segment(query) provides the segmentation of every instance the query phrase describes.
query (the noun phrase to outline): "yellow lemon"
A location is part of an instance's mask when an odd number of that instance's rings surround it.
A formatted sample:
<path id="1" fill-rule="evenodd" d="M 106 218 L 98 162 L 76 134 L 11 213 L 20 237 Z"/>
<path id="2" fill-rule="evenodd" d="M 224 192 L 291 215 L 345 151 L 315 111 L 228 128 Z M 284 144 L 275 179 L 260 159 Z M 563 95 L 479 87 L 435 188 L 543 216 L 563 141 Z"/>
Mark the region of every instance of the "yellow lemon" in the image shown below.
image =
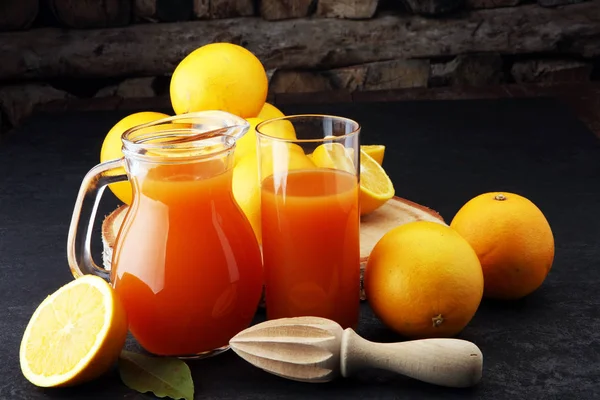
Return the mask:
<path id="1" fill-rule="evenodd" d="M 312 161 L 319 167 L 337 169 L 352 173 L 356 173 L 356 169 L 354 164 L 353 157 L 354 152 L 352 148 L 345 148 L 341 143 L 326 143 L 318 146 L 311 154 Z"/>
<path id="2" fill-rule="evenodd" d="M 314 169 L 318 166 L 305 153 L 302 147 L 297 144 L 291 143 L 271 141 L 265 146 L 261 148 L 261 161 L 262 173 L 261 180 L 273 174 L 279 174 L 277 175 L 287 174 L 287 171 L 303 169 Z"/>
<path id="3" fill-rule="evenodd" d="M 234 198 L 250 222 L 259 243 L 262 243 L 261 233 L 260 194 L 260 180 L 274 174 L 284 174 L 291 170 L 316 168 L 315 164 L 306 156 L 302 148 L 295 144 L 279 142 L 273 142 L 262 148 L 261 158 L 262 173 L 259 177 L 259 165 L 258 154 L 254 152 L 248 153 L 239 160 L 233 169 L 232 188 Z"/>
<path id="4" fill-rule="evenodd" d="M 257 117 L 262 119 L 264 120 L 276 118 L 284 117 L 284 114 L 278 108 L 271 104 L 267 102 L 266 101 L 260 112 L 257 116 Z"/>
<path id="5" fill-rule="evenodd" d="M 256 153 L 256 147 L 257 149 L 256 140 L 256 125 L 264 120 L 257 117 L 247 118 L 247 120 L 250 124 L 248 131 L 236 142 L 236 146 L 234 154 L 234 165 L 237 165 L 242 158 L 251 153 Z"/>
<path id="6" fill-rule="evenodd" d="M 361 148 L 360 157 L 360 193 L 361 215 L 365 215 L 374 211 L 394 196 L 395 192 L 392 182 L 378 162 L 371 157 Z M 346 171 L 352 173 L 356 171 L 353 160 L 353 152 L 351 148 L 345 148 L 341 143 L 326 143 L 317 147 L 311 155 L 310 159 L 314 162 L 316 166 L 324 168 L 333 168 Z"/>
<path id="7" fill-rule="evenodd" d="M 384 145 L 361 145 L 360 148 L 362 150 L 367 154 L 373 158 L 379 165 L 382 165 L 384 157 L 385 147 Z"/>
<path id="8" fill-rule="evenodd" d="M 244 157 L 251 152 L 256 153 L 257 146 L 256 129 L 258 124 L 264 121 L 264 119 L 257 117 L 256 117 L 246 119 L 250 123 L 250 127 L 247 133 L 237 141 L 234 156 L 234 166 Z M 265 125 L 261 130 L 261 132 L 273 137 L 278 138 L 292 140 L 296 139 L 295 131 L 292 124 L 288 121 L 282 121 L 273 125 L 269 124 Z M 270 143 L 275 142 L 267 139 L 263 143 Z"/>
<path id="9" fill-rule="evenodd" d="M 234 198 L 250 222 L 260 245 L 262 241 L 261 233 L 260 200 L 260 190 L 257 155 L 254 153 L 250 153 L 242 157 L 236 165 L 233 170 L 232 189 Z"/>
<path id="10" fill-rule="evenodd" d="M 297 140 L 295 129 L 292 123 L 288 120 L 282 119 L 284 120 L 271 121 L 260 125 L 256 127 L 257 131 L 264 135 L 271 137 L 284 139 L 291 140 Z"/>
<path id="11" fill-rule="evenodd" d="M 372 212 L 383 205 L 395 195 L 395 189 L 390 179 L 382 167 L 371 157 L 365 152 L 361 150 L 360 159 L 360 199 L 361 215 L 365 215 Z"/>
<path id="12" fill-rule="evenodd" d="M 133 127 L 168 117 L 168 115 L 157 112 L 139 112 L 127 116 L 122 119 L 113 126 L 107 134 L 104 140 L 101 148 L 100 159 L 101 162 L 117 159 L 123 157 L 121 136 L 127 130 Z M 128 180 L 110 184 L 109 187 L 113 194 L 123 202 L 127 204 L 131 204 L 132 196 L 132 189 Z M 126 173 L 122 167 L 118 173 Z"/>
<path id="13" fill-rule="evenodd" d="M 201 47 L 195 50 L 188 55 L 178 64 L 173 73 L 170 84 L 170 95 L 172 106 L 176 114 L 207 110 L 222 110 L 244 118 L 254 117 L 258 115 L 262 109 L 266 100 L 268 88 L 268 82 L 265 70 L 259 59 L 251 52 L 241 46 L 229 43 L 213 43 Z"/>
<path id="14" fill-rule="evenodd" d="M 128 327 L 125 311 L 116 294 L 108 283 L 97 276 L 86 275 L 65 285 L 49 296 L 38 306 L 25 329 L 20 348 L 20 364 L 22 372 L 27 379 L 36 386 L 43 387 L 70 386 L 89 381 L 105 373 L 117 360 L 126 339 Z"/>

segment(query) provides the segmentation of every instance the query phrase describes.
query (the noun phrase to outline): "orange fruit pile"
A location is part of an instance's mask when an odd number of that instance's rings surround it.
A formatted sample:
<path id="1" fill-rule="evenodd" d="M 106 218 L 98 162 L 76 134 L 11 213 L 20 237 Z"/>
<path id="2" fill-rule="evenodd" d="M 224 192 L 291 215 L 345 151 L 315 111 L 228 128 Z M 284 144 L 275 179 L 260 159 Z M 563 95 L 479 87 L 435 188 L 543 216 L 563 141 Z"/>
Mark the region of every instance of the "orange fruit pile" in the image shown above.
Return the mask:
<path id="1" fill-rule="evenodd" d="M 546 279 L 554 259 L 554 239 L 549 223 L 540 209 L 525 197 L 512 193 L 493 192 L 481 194 L 470 200 L 459 209 L 449 226 L 442 223 L 416 222 L 405 224 L 386 233 L 373 249 L 368 259 L 364 279 L 365 292 L 374 312 L 385 324 L 404 336 L 412 338 L 453 336 L 460 332 L 474 316 L 483 297 L 507 300 L 519 299 L 536 291 Z"/>
<path id="2" fill-rule="evenodd" d="M 233 196 L 251 223 L 256 236 L 260 243 L 260 206 L 258 188 L 258 164 L 255 129 L 258 124 L 268 119 L 283 117 L 284 115 L 279 109 L 266 101 L 268 90 L 268 81 L 265 69 L 260 60 L 251 52 L 241 46 L 229 43 L 212 43 L 198 48 L 184 57 L 174 70 L 170 84 L 170 100 L 175 113 L 179 114 L 210 110 L 222 110 L 246 119 L 250 124 L 250 129 L 236 144 L 234 156 Z M 361 216 L 370 213 L 392 198 L 395 192 L 391 181 L 381 166 L 385 149 L 382 145 L 361 145 Z M 121 137 L 124 131 L 134 126 L 164 118 L 166 114 L 151 112 L 140 112 L 128 116 L 119 121 L 107 134 L 103 143 L 101 153 L 101 162 L 117 159 L 123 157 Z M 109 184 L 110 190 L 125 204 L 132 204 L 132 185 L 127 181 Z M 274 136 L 292 140 L 296 139 L 295 131 L 289 121 L 282 121 L 278 124 L 265 126 L 276 132 L 268 133 Z"/>
<path id="3" fill-rule="evenodd" d="M 260 60 L 249 51 L 241 46 L 229 43 L 213 43 L 200 47 L 184 57 L 174 70 L 170 85 L 170 99 L 175 114 L 179 114 L 209 110 L 222 110 L 247 119 L 252 119 L 252 134 L 246 136 L 238 144 L 240 148 L 239 155 L 236 154 L 236 163 L 246 153 L 254 150 L 254 127 L 257 123 L 269 118 L 282 117 L 283 113 L 274 106 L 266 102 L 268 83 L 266 72 Z M 116 123 L 107 134 L 102 145 L 100 161 L 103 162 L 123 157 L 121 137 L 126 130 L 135 126 L 167 117 L 166 114 L 154 112 L 138 112 L 125 117 Z M 126 204 L 131 204 L 132 191 L 129 181 L 110 184 L 109 188 L 117 198 Z"/>

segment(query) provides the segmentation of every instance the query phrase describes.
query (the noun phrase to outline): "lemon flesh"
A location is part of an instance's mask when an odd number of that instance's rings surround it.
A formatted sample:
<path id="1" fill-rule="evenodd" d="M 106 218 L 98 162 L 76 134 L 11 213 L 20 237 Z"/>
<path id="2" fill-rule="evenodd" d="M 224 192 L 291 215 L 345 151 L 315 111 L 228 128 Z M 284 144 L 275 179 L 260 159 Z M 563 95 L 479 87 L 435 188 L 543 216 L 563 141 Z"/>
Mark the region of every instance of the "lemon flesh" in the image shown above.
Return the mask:
<path id="1" fill-rule="evenodd" d="M 384 157 L 385 150 L 385 146 L 383 145 L 361 145 L 360 148 L 362 150 L 367 154 L 373 158 L 379 165 L 382 165 Z"/>
<path id="2" fill-rule="evenodd" d="M 356 173 L 356 168 L 353 161 L 353 149 L 344 147 L 341 143 L 327 143 L 318 146 L 311 155 L 312 160 L 318 167 L 336 169 L 352 173 Z"/>
<path id="3" fill-rule="evenodd" d="M 393 184 L 383 168 L 370 156 L 366 152 L 361 150 L 360 159 L 361 166 L 360 179 L 360 199 L 361 215 L 365 215 L 371 213 L 391 199 L 395 194 L 395 190 Z"/>
<path id="4" fill-rule="evenodd" d="M 20 362 L 22 373 L 33 384 L 40 387 L 69 386 L 91 380 L 103 374 L 115 363 L 125 342 L 127 331 L 127 321 L 124 309 L 113 290 L 105 280 L 92 275 L 86 275 L 65 285 L 46 298 L 36 309 L 25 330 L 20 347 Z"/>

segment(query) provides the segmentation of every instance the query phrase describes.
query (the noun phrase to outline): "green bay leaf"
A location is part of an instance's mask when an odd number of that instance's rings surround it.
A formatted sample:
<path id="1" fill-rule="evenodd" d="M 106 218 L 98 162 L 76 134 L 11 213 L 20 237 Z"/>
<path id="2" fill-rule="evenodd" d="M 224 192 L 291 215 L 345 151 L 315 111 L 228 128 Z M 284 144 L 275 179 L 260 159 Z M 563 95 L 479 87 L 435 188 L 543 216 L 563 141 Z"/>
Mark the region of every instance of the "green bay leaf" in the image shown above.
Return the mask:
<path id="1" fill-rule="evenodd" d="M 194 394 L 194 387 L 190 370 L 187 364 L 180 359 L 168 357 L 152 357 L 124 350 L 120 353 L 119 362 L 119 373 L 122 381 L 128 387 L 141 393 L 151 392 L 159 398 L 169 397 L 176 400 L 180 399 L 189 400 L 193 400 Z"/>

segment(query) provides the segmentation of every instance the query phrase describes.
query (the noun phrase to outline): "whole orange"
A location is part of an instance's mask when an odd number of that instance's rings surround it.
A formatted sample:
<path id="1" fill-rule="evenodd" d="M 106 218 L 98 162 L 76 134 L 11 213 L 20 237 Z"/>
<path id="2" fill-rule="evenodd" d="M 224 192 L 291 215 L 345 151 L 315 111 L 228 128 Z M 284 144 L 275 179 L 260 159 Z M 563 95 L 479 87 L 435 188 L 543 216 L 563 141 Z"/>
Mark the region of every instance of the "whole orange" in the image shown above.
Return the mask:
<path id="1" fill-rule="evenodd" d="M 456 335 L 469 323 L 479 306 L 483 291 L 483 277 L 481 267 L 477 256 L 469 244 L 455 231 L 446 225 L 439 223 L 424 221 L 406 223 L 386 233 L 375 246 L 369 256 L 365 272 L 364 283 L 367 299 L 376 316 L 386 325 L 407 338 L 448 337 Z"/>
<path id="2" fill-rule="evenodd" d="M 264 67 L 260 61 L 253 53 L 241 46 L 229 43 L 211 43 L 195 50 L 188 55 L 178 64 L 173 73 L 170 84 L 170 95 L 172 106 L 176 114 L 208 110 L 219 110 L 228 112 L 244 118 L 255 117 L 261 112 L 266 100 L 268 88 L 268 80 Z"/>
<path id="3" fill-rule="evenodd" d="M 463 236 L 473 247 L 481 262 L 485 282 L 484 297 L 500 299 L 519 299 L 531 293 L 541 286 L 551 268 L 554 257 L 554 237 L 549 224 L 543 213 L 533 202 L 517 194 L 504 192 L 492 192 L 482 194 L 468 201 L 457 213 L 453 219 L 450 226 Z"/>

